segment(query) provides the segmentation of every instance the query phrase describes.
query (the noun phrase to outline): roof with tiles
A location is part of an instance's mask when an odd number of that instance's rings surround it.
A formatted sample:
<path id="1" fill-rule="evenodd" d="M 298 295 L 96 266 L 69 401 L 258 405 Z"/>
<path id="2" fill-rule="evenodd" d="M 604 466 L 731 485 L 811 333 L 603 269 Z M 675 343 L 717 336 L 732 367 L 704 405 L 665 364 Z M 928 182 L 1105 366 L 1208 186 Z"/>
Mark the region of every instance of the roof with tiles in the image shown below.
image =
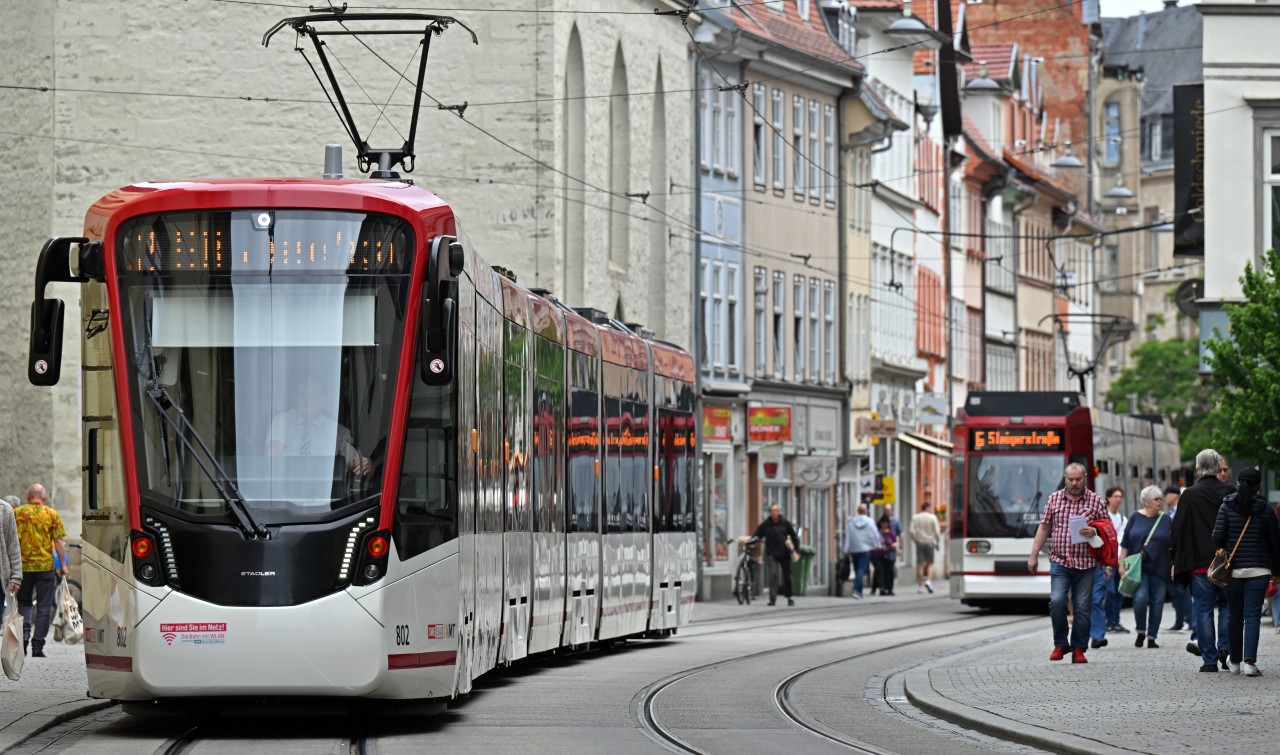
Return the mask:
<path id="1" fill-rule="evenodd" d="M 980 77 L 983 64 L 987 65 L 987 75 L 990 79 L 998 81 L 1007 81 L 1011 76 L 1014 69 L 1014 62 L 1019 49 L 1017 43 L 1009 42 L 1000 43 L 976 44 L 971 47 L 971 55 L 973 62 L 963 64 L 966 79 L 970 80 Z"/>
<path id="2" fill-rule="evenodd" d="M 851 0 L 850 5 L 861 11 L 902 10 L 903 5 L 902 0 Z"/>
<path id="3" fill-rule="evenodd" d="M 768 42 L 772 42 L 822 60 L 851 72 L 861 73 L 864 69 L 857 61 L 849 56 L 830 35 L 817 2 L 808 2 L 808 18 L 800 18 L 798 3 L 788 0 L 775 4 L 737 5 L 722 10 L 744 34 Z M 782 10 L 773 10 L 776 6 Z"/>
<path id="4" fill-rule="evenodd" d="M 1068 200 L 1076 199 L 1075 193 L 1068 187 L 1051 178 L 1031 161 L 1010 151 L 1006 147 L 1003 151 L 1003 159 L 1020 172 L 1037 183 L 1044 185 Z"/>
<path id="5" fill-rule="evenodd" d="M 1102 47 L 1104 64 L 1144 70 L 1142 115 L 1172 113 L 1172 85 L 1179 83 L 1198 81 L 1202 78 L 1202 61 L 1201 54 L 1203 21 L 1198 9 L 1192 6 L 1183 6 L 1126 18 L 1102 18 Z"/>
<path id="6" fill-rule="evenodd" d="M 1001 159 L 996 155 L 996 151 L 987 141 L 980 131 L 968 116 L 962 116 L 963 124 L 963 133 L 967 142 L 982 159 L 998 163 Z"/>

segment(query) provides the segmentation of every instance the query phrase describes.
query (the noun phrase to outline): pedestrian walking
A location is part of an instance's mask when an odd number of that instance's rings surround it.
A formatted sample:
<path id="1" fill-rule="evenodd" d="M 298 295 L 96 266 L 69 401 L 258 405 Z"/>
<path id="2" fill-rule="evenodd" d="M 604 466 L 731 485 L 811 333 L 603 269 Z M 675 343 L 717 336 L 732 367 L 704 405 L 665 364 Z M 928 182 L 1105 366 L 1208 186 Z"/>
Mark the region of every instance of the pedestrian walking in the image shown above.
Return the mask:
<path id="1" fill-rule="evenodd" d="M 1169 586 L 1169 597 L 1175 611 L 1174 623 L 1168 631 L 1182 631 L 1190 628 L 1193 642 L 1196 638 L 1196 634 L 1192 614 L 1192 594 L 1190 590 L 1175 582 L 1171 582 Z M 1170 519 L 1175 519 L 1182 490 L 1176 486 L 1168 486 L 1163 490 L 1165 507 Z"/>
<path id="2" fill-rule="evenodd" d="M 799 539 L 791 523 L 781 516 L 780 508 L 776 503 L 769 507 L 767 519 L 760 524 L 753 535 L 763 541 L 766 556 L 772 566 L 770 578 L 768 606 L 775 605 L 778 593 L 778 583 L 780 578 L 782 583 L 782 594 L 787 600 L 787 605 L 794 606 L 791 571 L 792 553 L 799 543 Z"/>
<path id="3" fill-rule="evenodd" d="M 1262 603 L 1268 584 L 1274 580 L 1280 580 L 1280 527 L 1265 498 L 1260 494 L 1261 474 L 1255 467 L 1239 472 L 1236 491 L 1227 495 L 1219 509 L 1212 535 L 1216 547 L 1229 551 L 1231 580 L 1227 589 L 1229 608 L 1228 630 L 1231 672 L 1250 676 L 1261 676 L 1257 663 Z"/>
<path id="4" fill-rule="evenodd" d="M 871 556 L 871 552 L 880 546 L 880 538 L 876 524 L 867 514 L 868 509 L 866 504 L 858 504 L 857 514 L 849 519 L 846 526 L 843 549 L 851 558 L 854 576 L 853 598 L 859 599 L 863 598 L 863 587 Z"/>
<path id="5" fill-rule="evenodd" d="M 1227 652 L 1228 604 L 1226 591 L 1208 580 L 1206 573 L 1216 551 L 1212 536 L 1220 504 L 1231 489 L 1223 480 L 1229 473 L 1227 462 L 1214 449 L 1204 449 L 1196 455 L 1196 482 L 1185 490 L 1180 497 L 1180 515 L 1173 520 L 1171 547 L 1174 580 L 1185 586 L 1189 585 L 1193 594 L 1193 615 L 1198 643 L 1188 643 L 1186 651 L 1201 657 L 1201 671 L 1214 672 L 1220 663 L 1222 669 L 1228 669 Z"/>
<path id="6" fill-rule="evenodd" d="M 27 503 L 15 508 L 16 527 L 21 548 L 23 576 L 18 596 L 18 605 L 24 621 L 24 648 L 30 645 L 31 657 L 45 657 L 43 650 L 50 625 L 56 585 L 54 562 L 54 552 L 58 555 L 62 566 L 56 570 L 64 576 L 68 573 L 64 538 L 66 534 L 61 518 L 57 511 L 47 505 L 45 488 L 37 482 L 27 490 Z M 35 622 L 32 624 L 33 602 L 35 603 Z"/>
<path id="7" fill-rule="evenodd" d="M 1124 596 L 1118 591 L 1120 575 L 1118 568 L 1109 570 L 1110 576 L 1106 584 L 1106 628 L 1108 632 L 1124 634 L 1130 631 L 1121 624 L 1121 612 Z M 1114 531 L 1121 536 L 1125 530 L 1129 517 L 1123 514 L 1119 510 L 1123 502 L 1124 494 L 1121 487 L 1111 487 L 1106 492 L 1106 503 Z"/>
<path id="8" fill-rule="evenodd" d="M 933 505 L 931 501 L 923 501 L 919 512 L 912 517 L 909 527 L 910 536 L 915 546 L 917 563 L 916 570 L 917 593 L 934 592 L 932 583 L 936 550 L 939 546 L 941 530 L 939 520 L 933 512 Z"/>
<path id="9" fill-rule="evenodd" d="M 898 544 L 898 537 L 893 530 L 890 520 L 882 517 L 878 523 L 880 545 L 872 551 L 871 560 L 874 568 L 872 589 L 874 593 L 890 596 L 894 595 L 893 589 L 896 573 L 896 559 Z"/>
<path id="10" fill-rule="evenodd" d="M 1027 563 L 1030 572 L 1037 572 L 1039 551 L 1048 541 L 1050 565 L 1050 611 L 1055 645 L 1049 660 L 1061 660 L 1070 650 L 1073 663 L 1087 663 L 1086 652 L 1090 634 L 1093 582 L 1098 560 L 1090 547 L 1101 547 L 1102 539 L 1089 523 L 1106 517 L 1106 508 L 1100 496 L 1088 489 L 1085 467 L 1078 463 L 1070 463 L 1064 469 L 1064 487 L 1049 495 Z M 1073 619 L 1068 637 L 1067 604 L 1069 595 L 1073 606 Z"/>
<path id="11" fill-rule="evenodd" d="M 23 571 L 21 553 L 14 511 L 15 506 L 20 505 L 17 496 L 5 496 L 0 506 L 0 613 L 2 613 L 7 601 L 17 594 L 23 581 Z"/>
<path id="12" fill-rule="evenodd" d="M 1157 640 L 1171 571 L 1169 543 L 1172 535 L 1172 521 L 1161 511 L 1162 495 L 1160 487 L 1152 485 L 1143 489 L 1140 494 L 1141 509 L 1130 518 L 1120 544 L 1121 577 L 1127 572 L 1123 559 L 1134 553 L 1141 553 L 1141 582 L 1132 596 L 1136 631 L 1135 647 L 1142 647 L 1145 639 L 1147 648 L 1159 648 Z"/>

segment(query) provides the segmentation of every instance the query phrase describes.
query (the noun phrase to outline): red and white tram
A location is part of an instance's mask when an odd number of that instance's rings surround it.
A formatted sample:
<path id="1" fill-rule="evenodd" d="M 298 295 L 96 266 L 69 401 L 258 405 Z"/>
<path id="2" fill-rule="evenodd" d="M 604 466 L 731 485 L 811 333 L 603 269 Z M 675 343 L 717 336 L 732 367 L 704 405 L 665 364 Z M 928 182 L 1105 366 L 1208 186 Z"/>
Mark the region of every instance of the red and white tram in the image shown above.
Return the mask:
<path id="1" fill-rule="evenodd" d="M 40 253 L 32 315 L 30 381 L 41 386 L 59 380 L 64 305 L 44 295 L 50 281 L 80 284 L 84 447 L 83 596 L 89 695 L 126 701 L 284 696 L 445 699 L 470 690 L 474 679 L 496 666 L 535 654 L 617 638 L 665 636 L 687 622 L 696 590 L 693 477 L 697 417 L 693 359 L 678 347 L 643 338 L 594 312 L 579 313 L 485 265 L 460 235 L 451 207 L 430 192 L 396 180 L 261 179 L 132 185 L 105 196 L 88 211 L 83 237 L 52 239 Z"/>

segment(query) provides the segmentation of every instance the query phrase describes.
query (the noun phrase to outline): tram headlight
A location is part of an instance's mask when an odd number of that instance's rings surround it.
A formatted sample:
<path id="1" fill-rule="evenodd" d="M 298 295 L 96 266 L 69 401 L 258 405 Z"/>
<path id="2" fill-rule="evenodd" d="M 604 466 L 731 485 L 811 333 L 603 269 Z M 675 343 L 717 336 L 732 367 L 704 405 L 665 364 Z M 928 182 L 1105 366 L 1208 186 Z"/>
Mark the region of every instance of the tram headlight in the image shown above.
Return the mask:
<path id="1" fill-rule="evenodd" d="M 139 575 L 145 580 L 149 581 L 154 579 L 156 572 L 154 565 L 148 563 L 142 565 L 139 570 Z"/>
<path id="2" fill-rule="evenodd" d="M 966 551 L 970 554 L 985 554 L 990 552 L 991 548 L 990 543 L 984 540 L 971 540 L 966 542 Z"/>
<path id="3" fill-rule="evenodd" d="M 130 551 L 132 558 L 133 572 L 135 577 L 139 582 L 151 586 L 160 586 L 163 582 L 155 539 L 151 532 L 135 531 L 131 533 Z"/>
<path id="4" fill-rule="evenodd" d="M 380 571 L 377 564 L 371 563 L 365 566 L 363 574 L 365 578 L 371 581 L 377 579 Z"/>
<path id="5" fill-rule="evenodd" d="M 390 549 L 390 531 L 381 530 L 367 533 L 364 537 L 356 554 L 358 559 L 355 571 L 352 576 L 352 584 L 358 586 L 368 585 L 380 579 L 386 574 Z"/>

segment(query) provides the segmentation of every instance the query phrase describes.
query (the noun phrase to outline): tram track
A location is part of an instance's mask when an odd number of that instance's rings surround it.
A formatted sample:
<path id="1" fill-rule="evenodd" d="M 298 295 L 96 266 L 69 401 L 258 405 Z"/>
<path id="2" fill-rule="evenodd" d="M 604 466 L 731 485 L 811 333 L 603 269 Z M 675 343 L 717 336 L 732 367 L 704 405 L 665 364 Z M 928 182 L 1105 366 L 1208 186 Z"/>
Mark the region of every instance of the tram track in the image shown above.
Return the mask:
<path id="1" fill-rule="evenodd" d="M 635 718 L 646 735 L 669 751 L 685 753 L 704 753 L 708 752 L 679 736 L 673 728 L 663 725 L 656 708 L 661 697 L 678 685 L 703 673 L 772 656 L 838 643 L 883 636 L 886 630 L 881 629 L 774 648 L 725 659 L 682 671 L 654 682 L 638 692 L 631 702 Z M 795 700 L 794 691 L 797 683 L 813 673 L 841 664 L 869 657 L 882 649 L 877 648 L 846 655 L 833 660 L 807 667 L 786 677 L 773 688 L 773 703 L 784 718 L 802 730 L 830 742 L 858 752 L 887 755 L 891 752 L 831 728 L 810 716 Z M 907 647 L 957 637 L 992 628 L 992 623 L 968 629 L 895 642 L 894 648 Z M 951 618 L 914 624 L 911 629 L 989 618 L 988 614 L 958 618 Z M 1011 622 L 1018 623 L 1037 620 L 1042 617 L 1029 617 Z"/>

